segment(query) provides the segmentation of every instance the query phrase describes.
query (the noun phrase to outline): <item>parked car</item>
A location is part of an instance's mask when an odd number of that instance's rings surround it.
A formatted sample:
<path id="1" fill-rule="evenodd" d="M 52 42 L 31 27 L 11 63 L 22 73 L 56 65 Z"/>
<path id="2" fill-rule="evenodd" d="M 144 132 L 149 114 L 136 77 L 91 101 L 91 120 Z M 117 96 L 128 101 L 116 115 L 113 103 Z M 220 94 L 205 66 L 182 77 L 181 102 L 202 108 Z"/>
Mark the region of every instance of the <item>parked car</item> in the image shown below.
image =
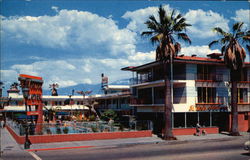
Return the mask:
<path id="1" fill-rule="evenodd" d="M 245 142 L 244 145 L 244 149 L 248 151 L 250 151 L 250 141 L 249 140 Z"/>

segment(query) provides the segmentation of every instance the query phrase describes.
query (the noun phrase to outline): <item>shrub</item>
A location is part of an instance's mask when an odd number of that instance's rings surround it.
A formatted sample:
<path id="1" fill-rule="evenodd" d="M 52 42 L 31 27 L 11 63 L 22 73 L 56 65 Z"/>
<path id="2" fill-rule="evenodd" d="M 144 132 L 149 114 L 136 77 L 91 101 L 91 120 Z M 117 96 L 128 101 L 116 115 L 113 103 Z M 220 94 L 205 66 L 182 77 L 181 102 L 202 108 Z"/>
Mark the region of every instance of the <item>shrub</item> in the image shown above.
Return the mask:
<path id="1" fill-rule="evenodd" d="M 63 130 L 64 134 L 67 134 L 69 131 L 68 127 L 65 127 Z"/>
<path id="2" fill-rule="evenodd" d="M 115 111 L 110 109 L 108 110 L 107 110 L 104 112 L 103 113 L 101 116 L 101 120 L 108 121 L 111 119 L 116 120 L 117 119 L 117 115 Z"/>

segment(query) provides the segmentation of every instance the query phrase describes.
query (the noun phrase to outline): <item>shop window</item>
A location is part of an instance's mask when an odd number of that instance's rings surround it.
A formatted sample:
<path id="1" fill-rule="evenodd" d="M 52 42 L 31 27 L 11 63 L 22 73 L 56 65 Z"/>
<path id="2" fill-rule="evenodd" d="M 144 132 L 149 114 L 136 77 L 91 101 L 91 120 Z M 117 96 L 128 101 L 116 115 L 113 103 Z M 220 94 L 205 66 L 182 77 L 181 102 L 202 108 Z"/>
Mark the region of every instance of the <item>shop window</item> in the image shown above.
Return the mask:
<path id="1" fill-rule="evenodd" d="M 196 127 L 196 125 L 198 121 L 198 113 L 186 113 L 186 115 L 187 127 Z"/>
<path id="2" fill-rule="evenodd" d="M 248 89 L 246 88 L 238 88 L 238 102 L 241 103 L 247 103 L 248 101 Z"/>
<path id="3" fill-rule="evenodd" d="M 43 102 L 46 107 L 48 104 L 48 103 L 49 102 L 45 101 Z"/>
<path id="4" fill-rule="evenodd" d="M 198 103 L 215 103 L 216 101 L 216 88 L 206 87 L 198 87 Z"/>
<path id="5" fill-rule="evenodd" d="M 248 120 L 249 117 L 248 112 L 245 112 L 244 115 L 244 120 Z"/>
<path id="6" fill-rule="evenodd" d="M 199 124 L 202 126 L 210 126 L 210 113 L 208 112 L 199 112 Z"/>
<path id="7" fill-rule="evenodd" d="M 176 113 L 172 114 L 174 115 L 174 128 L 178 128 L 185 127 L 185 113 Z"/>

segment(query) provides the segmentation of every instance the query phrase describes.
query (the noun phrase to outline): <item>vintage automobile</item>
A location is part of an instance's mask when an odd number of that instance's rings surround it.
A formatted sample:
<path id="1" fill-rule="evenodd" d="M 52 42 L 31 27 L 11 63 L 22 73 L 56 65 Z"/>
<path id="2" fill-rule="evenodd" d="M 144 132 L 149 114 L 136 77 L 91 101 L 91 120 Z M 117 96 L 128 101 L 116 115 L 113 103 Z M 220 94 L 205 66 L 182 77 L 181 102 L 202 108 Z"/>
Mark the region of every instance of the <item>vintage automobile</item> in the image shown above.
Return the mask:
<path id="1" fill-rule="evenodd" d="M 245 142 L 244 145 L 244 149 L 250 152 L 250 141 L 249 140 Z"/>

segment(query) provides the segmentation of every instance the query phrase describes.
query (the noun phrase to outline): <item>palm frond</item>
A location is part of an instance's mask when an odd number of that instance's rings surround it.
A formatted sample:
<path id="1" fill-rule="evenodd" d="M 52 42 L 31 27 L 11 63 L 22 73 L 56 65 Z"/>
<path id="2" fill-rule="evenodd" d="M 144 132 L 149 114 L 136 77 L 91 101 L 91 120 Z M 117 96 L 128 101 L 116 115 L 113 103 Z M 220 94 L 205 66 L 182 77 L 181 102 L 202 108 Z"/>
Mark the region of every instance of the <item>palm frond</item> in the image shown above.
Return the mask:
<path id="1" fill-rule="evenodd" d="M 224 31 L 224 30 L 219 27 L 216 27 L 212 29 L 213 31 L 225 37 L 226 35 L 227 37 L 228 33 Z"/>
<path id="2" fill-rule="evenodd" d="M 209 48 L 210 48 L 215 45 L 219 43 L 219 40 L 215 40 L 213 41 L 208 44 Z"/>
<path id="3" fill-rule="evenodd" d="M 141 33 L 141 36 L 150 36 L 155 32 L 151 31 L 145 31 Z"/>
<path id="4" fill-rule="evenodd" d="M 178 43 L 175 43 L 174 47 L 175 45 L 175 53 L 176 51 L 175 56 L 177 56 L 177 54 L 181 51 L 181 47 L 180 43 L 176 42 Z"/>
<path id="5" fill-rule="evenodd" d="M 244 23 L 242 22 L 238 22 L 234 24 L 233 27 L 233 32 L 236 33 L 236 32 L 240 32 L 242 27 Z"/>
<path id="6" fill-rule="evenodd" d="M 191 44 L 191 40 L 190 39 L 186 33 L 179 33 L 177 34 L 178 38 L 179 39 L 184 40 L 184 41 L 189 43 L 190 44 Z"/>
<path id="7" fill-rule="evenodd" d="M 160 23 L 161 24 L 163 24 L 164 20 L 164 17 L 166 17 L 166 12 L 164 8 L 163 9 L 162 5 L 160 5 L 158 12 Z"/>

